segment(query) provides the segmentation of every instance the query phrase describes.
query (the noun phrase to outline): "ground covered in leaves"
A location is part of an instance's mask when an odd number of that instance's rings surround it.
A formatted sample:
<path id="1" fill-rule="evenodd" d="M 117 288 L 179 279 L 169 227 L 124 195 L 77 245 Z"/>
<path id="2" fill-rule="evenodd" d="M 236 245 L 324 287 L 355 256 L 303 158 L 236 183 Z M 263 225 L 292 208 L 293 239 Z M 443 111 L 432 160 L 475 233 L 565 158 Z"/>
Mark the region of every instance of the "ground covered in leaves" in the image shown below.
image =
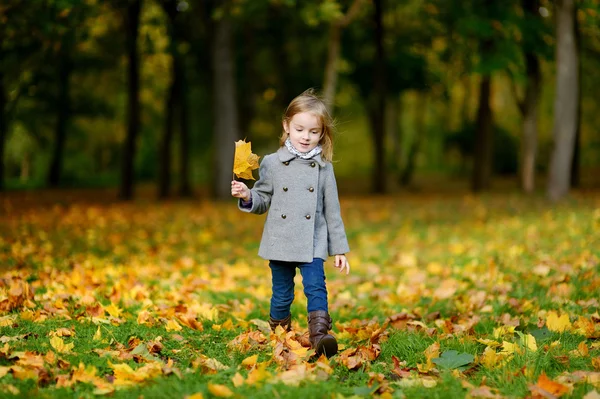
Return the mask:
<path id="1" fill-rule="evenodd" d="M 270 275 L 267 263 L 256 256 L 264 217 L 239 213 L 234 202 L 102 203 L 85 200 L 30 206 L 8 196 L 0 205 L 0 390 L 3 397 L 143 397 L 236 398 L 362 397 L 403 398 L 600 397 L 600 194 L 590 193 L 576 195 L 556 207 L 541 199 L 502 194 L 479 197 L 464 195 L 342 198 L 342 208 L 351 247 L 351 275 L 338 275 L 330 260 L 326 263 L 331 312 L 341 352 L 330 360 L 314 357 L 307 340 L 306 303 L 298 275 L 292 332 L 269 332 L 267 321 L 270 292 Z"/>

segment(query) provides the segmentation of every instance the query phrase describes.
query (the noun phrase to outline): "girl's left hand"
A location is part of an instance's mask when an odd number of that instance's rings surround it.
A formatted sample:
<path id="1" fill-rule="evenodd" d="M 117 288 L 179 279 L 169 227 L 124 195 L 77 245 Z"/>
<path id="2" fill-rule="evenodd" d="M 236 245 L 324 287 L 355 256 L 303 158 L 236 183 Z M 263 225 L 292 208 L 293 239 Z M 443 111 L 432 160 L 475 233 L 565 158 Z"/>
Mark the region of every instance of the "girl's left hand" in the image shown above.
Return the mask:
<path id="1" fill-rule="evenodd" d="M 346 274 L 348 275 L 350 271 L 350 266 L 348 261 L 345 255 L 341 254 L 342 255 L 335 255 L 335 262 L 334 266 L 340 269 L 340 273 L 344 271 L 344 269 L 346 270 Z"/>

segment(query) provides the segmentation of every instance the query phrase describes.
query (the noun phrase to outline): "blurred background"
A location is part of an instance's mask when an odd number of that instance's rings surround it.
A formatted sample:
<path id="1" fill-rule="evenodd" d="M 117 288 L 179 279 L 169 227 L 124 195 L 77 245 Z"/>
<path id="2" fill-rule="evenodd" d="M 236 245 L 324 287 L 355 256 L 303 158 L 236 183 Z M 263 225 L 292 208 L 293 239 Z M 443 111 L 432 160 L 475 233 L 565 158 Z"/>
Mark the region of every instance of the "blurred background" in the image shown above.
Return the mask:
<path id="1" fill-rule="evenodd" d="M 178 197 L 230 198 L 234 141 L 246 138 L 260 157 L 277 149 L 283 111 L 292 98 L 309 88 L 316 88 L 330 104 L 338 125 L 334 158 L 341 193 L 347 194 L 437 190 L 521 190 L 527 193 L 541 192 L 557 200 L 574 188 L 584 190 L 600 188 L 600 100 L 596 92 L 600 81 L 600 4 L 599 0 L 27 0 L 3 0 L 0 8 L 0 189 L 5 192 L 54 188 L 107 188 L 121 199 L 132 199 L 142 191 L 159 198 Z"/>

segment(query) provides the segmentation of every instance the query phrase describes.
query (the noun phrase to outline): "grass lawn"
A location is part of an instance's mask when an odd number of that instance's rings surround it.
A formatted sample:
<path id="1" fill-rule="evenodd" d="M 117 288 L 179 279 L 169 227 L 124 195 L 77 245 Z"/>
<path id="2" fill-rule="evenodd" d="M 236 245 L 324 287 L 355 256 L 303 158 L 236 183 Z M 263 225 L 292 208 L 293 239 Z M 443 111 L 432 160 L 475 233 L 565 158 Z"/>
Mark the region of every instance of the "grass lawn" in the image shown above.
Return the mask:
<path id="1" fill-rule="evenodd" d="M 240 213 L 233 202 L 190 201 L 115 203 L 98 200 L 88 193 L 58 202 L 43 197 L 22 201 L 8 195 L 0 205 L 0 397 L 86 398 L 102 395 L 117 398 L 213 397 L 292 398 L 333 398 L 373 396 L 387 398 L 538 397 L 599 398 L 600 387 L 600 196 L 597 192 L 579 193 L 559 205 L 551 205 L 542 198 L 500 193 L 475 196 L 453 192 L 445 195 L 413 194 L 374 197 L 360 196 L 342 198 L 343 215 L 351 248 L 351 275 L 338 275 L 330 259 L 326 264 L 330 309 L 342 351 L 329 360 L 313 358 L 307 344 L 306 303 L 299 274 L 296 280 L 296 299 L 293 306 L 293 333 L 269 332 L 267 324 L 271 278 L 267 263 L 256 255 L 265 217 Z"/>

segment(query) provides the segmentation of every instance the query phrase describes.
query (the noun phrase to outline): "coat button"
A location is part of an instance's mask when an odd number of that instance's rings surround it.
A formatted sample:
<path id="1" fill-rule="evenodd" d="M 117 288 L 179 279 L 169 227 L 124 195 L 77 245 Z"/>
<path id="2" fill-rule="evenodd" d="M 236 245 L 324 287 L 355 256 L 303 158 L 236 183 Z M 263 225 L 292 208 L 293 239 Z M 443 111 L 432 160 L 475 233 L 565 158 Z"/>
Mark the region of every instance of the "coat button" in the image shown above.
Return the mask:
<path id="1" fill-rule="evenodd" d="M 289 165 L 289 161 L 284 162 L 285 165 L 288 166 Z"/>
<path id="2" fill-rule="evenodd" d="M 312 187 L 311 186 L 308 190 L 310 191 L 308 192 L 314 192 L 314 188 Z"/>
<path id="3" fill-rule="evenodd" d="M 288 188 L 287 187 L 283 187 L 283 191 L 286 192 L 288 191 Z"/>
<path id="4" fill-rule="evenodd" d="M 309 220 L 311 219 L 311 216 L 310 215 L 306 215 L 306 219 Z"/>
<path id="5" fill-rule="evenodd" d="M 316 163 L 315 162 L 311 162 L 310 166 L 314 168 L 316 165 Z"/>
<path id="6" fill-rule="evenodd" d="M 286 219 L 286 214 L 283 214 L 281 215 L 282 219 Z"/>

